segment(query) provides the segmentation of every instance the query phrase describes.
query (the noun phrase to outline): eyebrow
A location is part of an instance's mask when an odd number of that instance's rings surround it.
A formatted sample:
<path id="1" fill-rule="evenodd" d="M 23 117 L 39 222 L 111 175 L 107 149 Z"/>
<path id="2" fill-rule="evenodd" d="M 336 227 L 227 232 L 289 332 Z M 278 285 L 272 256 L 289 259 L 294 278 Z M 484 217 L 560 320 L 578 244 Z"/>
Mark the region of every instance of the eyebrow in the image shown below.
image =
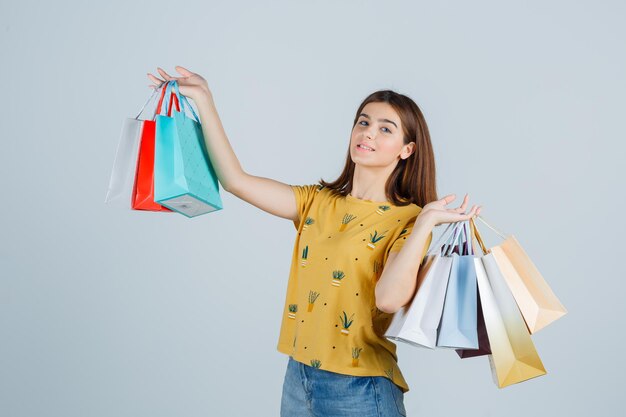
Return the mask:
<path id="1" fill-rule="evenodd" d="M 397 129 L 397 125 L 394 121 L 387 119 L 378 119 L 379 122 L 387 122 L 393 124 Z M 370 119 L 369 115 L 365 114 L 366 113 L 362 113 L 358 116 L 363 116 L 367 118 L 368 119 Z"/>

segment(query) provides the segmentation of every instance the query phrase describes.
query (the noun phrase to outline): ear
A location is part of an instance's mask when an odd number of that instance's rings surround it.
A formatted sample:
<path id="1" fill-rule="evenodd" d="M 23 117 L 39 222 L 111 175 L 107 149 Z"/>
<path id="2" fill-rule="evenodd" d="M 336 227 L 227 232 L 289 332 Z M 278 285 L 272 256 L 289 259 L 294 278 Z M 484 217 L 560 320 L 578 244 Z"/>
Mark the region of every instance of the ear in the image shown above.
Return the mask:
<path id="1" fill-rule="evenodd" d="M 404 145 L 403 149 L 400 155 L 401 159 L 407 159 L 415 150 L 416 145 L 415 142 L 410 142 L 406 145 Z"/>

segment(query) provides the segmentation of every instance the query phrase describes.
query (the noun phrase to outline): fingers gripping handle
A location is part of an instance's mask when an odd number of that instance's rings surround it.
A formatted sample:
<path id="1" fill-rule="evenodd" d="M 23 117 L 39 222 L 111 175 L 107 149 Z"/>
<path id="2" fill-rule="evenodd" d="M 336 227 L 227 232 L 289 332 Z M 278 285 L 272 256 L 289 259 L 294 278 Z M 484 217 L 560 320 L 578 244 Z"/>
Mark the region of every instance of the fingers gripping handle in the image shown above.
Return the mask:
<path id="1" fill-rule="evenodd" d="M 171 107 L 172 101 L 176 101 L 176 106 L 177 110 L 184 113 L 185 109 L 185 105 L 189 108 L 190 112 L 195 120 L 196 122 L 200 123 L 200 120 L 193 108 L 190 104 L 185 96 L 180 94 L 178 83 L 175 79 L 171 81 L 167 82 L 169 90 L 174 89 L 170 94 L 166 94 L 166 107 L 168 110 L 168 116 L 171 116 Z M 179 108 L 179 103 L 180 105 L 180 111 Z"/>
<path id="2" fill-rule="evenodd" d="M 427 255 L 440 251 L 442 252 L 442 256 L 449 256 L 462 232 L 464 234 L 468 243 L 468 250 L 473 256 L 476 250 L 479 246 L 484 255 L 491 252 L 485 244 L 481 234 L 476 225 L 474 218 L 471 219 L 461 222 L 450 223 L 440 237 L 435 245 L 428 251 Z M 477 218 L 491 229 L 502 238 L 506 240 L 506 235 L 494 227 L 490 225 L 480 216 L 476 215 Z M 474 244 L 474 237 L 478 244 L 477 248 Z M 440 242 L 444 242 L 443 246 Z"/>

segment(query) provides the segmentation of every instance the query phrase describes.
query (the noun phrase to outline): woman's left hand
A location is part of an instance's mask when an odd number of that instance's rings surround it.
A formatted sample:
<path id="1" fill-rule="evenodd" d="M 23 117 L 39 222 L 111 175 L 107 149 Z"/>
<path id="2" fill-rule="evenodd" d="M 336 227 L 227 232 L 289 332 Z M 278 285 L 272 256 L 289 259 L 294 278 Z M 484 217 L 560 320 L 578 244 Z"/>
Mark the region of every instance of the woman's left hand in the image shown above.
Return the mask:
<path id="1" fill-rule="evenodd" d="M 469 213 L 465 213 L 468 202 L 468 194 L 465 195 L 463 202 L 460 207 L 454 208 L 446 208 L 445 206 L 455 200 L 455 194 L 449 194 L 438 200 L 429 203 L 424 206 L 418 216 L 423 221 L 425 221 L 433 227 L 443 223 L 450 223 L 468 220 L 473 217 L 479 214 L 482 206 L 473 205 Z"/>

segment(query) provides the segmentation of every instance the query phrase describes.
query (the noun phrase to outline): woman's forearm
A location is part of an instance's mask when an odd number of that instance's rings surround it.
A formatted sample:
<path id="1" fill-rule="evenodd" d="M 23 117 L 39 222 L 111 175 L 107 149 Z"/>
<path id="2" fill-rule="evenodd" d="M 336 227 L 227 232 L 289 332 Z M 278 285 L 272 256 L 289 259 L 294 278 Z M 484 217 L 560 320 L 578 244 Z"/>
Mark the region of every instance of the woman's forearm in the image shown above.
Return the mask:
<path id="1" fill-rule="evenodd" d="M 195 100 L 201 122 L 203 135 L 210 161 L 223 188 L 228 191 L 231 186 L 243 172 L 241 165 L 232 148 L 228 140 L 217 111 L 215 104 L 211 95 L 203 95 L 202 97 Z"/>
<path id="2" fill-rule="evenodd" d="M 417 275 L 424 255 L 427 249 L 428 240 L 432 238 L 432 233 L 433 225 L 427 218 L 418 216 L 411 233 L 401 249 L 393 260 L 387 262 L 377 283 L 375 291 L 375 295 L 378 305 L 384 306 L 384 311 L 390 313 L 394 313 L 409 302 L 415 292 L 417 283 Z"/>

